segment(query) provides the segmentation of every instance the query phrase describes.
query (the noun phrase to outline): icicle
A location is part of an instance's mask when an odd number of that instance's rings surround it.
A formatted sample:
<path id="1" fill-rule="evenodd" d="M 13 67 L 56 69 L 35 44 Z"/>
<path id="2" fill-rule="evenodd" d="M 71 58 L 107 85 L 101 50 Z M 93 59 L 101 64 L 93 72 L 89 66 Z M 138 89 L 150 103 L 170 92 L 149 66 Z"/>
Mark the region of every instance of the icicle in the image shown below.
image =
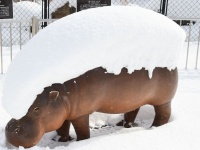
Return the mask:
<path id="1" fill-rule="evenodd" d="M 148 74 L 150 79 L 151 79 L 153 75 L 153 70 L 155 69 L 148 69 Z"/>

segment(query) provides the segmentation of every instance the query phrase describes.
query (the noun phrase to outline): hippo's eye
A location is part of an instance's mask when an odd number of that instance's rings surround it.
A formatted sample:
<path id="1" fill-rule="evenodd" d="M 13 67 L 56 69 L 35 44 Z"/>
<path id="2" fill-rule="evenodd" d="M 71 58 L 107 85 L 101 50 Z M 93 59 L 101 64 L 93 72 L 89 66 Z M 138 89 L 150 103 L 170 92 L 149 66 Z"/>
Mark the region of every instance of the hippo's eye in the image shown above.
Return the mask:
<path id="1" fill-rule="evenodd" d="M 39 107 L 35 107 L 33 110 L 33 113 L 37 115 L 40 113 L 40 108 Z"/>

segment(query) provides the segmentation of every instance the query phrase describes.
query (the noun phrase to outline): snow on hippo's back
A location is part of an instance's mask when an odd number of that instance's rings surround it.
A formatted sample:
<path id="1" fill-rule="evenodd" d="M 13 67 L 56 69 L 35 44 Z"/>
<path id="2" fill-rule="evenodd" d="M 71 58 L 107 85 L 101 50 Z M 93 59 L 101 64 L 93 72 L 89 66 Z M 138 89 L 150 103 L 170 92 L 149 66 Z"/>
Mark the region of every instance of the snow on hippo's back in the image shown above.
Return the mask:
<path id="1" fill-rule="evenodd" d="M 42 92 L 43 88 L 49 86 L 53 83 L 62 83 L 68 80 L 76 77 L 90 70 L 100 66 L 104 67 L 109 72 L 117 74 L 120 73 L 122 67 L 127 67 L 129 72 L 140 69 L 143 67 L 149 70 L 150 76 L 155 67 L 167 67 L 171 70 L 177 66 L 177 59 L 184 43 L 185 35 L 184 31 L 175 23 L 164 16 L 150 10 L 145 9 L 138 6 L 113 6 L 109 7 L 104 7 L 85 10 L 65 17 L 51 24 L 41 31 L 35 36 L 24 46 L 22 51 L 18 54 L 10 66 L 6 75 L 2 100 L 4 108 L 15 118 L 20 118 L 25 115 L 28 109 L 38 94 Z"/>

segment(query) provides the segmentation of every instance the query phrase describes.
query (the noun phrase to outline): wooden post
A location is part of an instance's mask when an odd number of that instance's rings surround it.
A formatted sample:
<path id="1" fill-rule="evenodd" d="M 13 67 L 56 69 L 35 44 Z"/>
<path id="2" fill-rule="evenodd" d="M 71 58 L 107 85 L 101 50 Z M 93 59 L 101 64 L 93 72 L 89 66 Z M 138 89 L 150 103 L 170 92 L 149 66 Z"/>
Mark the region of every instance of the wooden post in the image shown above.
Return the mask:
<path id="1" fill-rule="evenodd" d="M 37 35 L 39 24 L 39 20 L 34 16 L 32 20 L 32 35 L 33 37 L 36 33 Z"/>

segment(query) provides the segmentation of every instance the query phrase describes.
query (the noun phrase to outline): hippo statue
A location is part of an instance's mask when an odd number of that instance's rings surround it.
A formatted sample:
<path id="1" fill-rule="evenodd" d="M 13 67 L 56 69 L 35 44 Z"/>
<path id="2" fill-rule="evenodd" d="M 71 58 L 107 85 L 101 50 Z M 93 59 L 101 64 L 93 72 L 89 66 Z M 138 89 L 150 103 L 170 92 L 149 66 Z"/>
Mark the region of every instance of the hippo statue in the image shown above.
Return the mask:
<path id="1" fill-rule="evenodd" d="M 19 120 L 12 119 L 7 123 L 5 135 L 8 142 L 15 146 L 22 146 L 26 148 L 36 145 L 40 140 L 44 133 L 56 130 L 60 137 L 59 141 L 68 141 L 71 139 L 69 135 L 69 130 L 71 122 L 74 127 L 77 137 L 77 141 L 90 138 L 89 121 L 89 115 L 96 111 L 97 112 L 109 113 L 113 114 L 120 113 L 125 113 L 124 120 L 117 125 L 124 125 L 124 127 L 131 127 L 141 106 L 148 104 L 153 106 L 155 110 L 155 117 L 152 126 L 159 126 L 168 122 L 171 114 L 171 102 L 175 94 L 177 88 L 178 78 L 177 68 L 170 71 L 166 68 L 156 68 L 154 69 L 152 78 L 150 79 L 148 75 L 148 71 L 143 68 L 140 70 L 135 70 L 133 73 L 129 74 L 127 68 L 122 68 L 120 75 L 115 75 L 111 73 L 107 73 L 107 71 L 101 67 L 86 72 L 78 77 L 65 82 L 62 84 L 53 84 L 52 86 L 44 88 L 43 92 L 39 94 L 28 110 L 27 114 Z"/>

